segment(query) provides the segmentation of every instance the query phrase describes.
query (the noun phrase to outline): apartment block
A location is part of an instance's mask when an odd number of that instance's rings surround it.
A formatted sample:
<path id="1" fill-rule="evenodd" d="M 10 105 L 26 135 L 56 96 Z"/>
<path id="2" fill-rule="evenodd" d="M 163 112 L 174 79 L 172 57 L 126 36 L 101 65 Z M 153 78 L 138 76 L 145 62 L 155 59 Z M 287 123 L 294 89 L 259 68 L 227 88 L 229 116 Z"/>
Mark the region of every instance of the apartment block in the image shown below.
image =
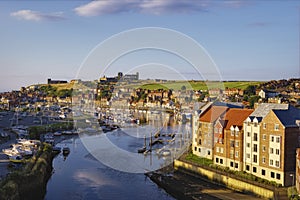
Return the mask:
<path id="1" fill-rule="evenodd" d="M 198 125 L 197 129 L 193 131 L 193 141 L 192 145 L 193 153 L 198 156 L 210 159 L 213 159 L 214 137 L 214 126 L 216 121 L 225 114 L 229 107 L 223 106 L 211 106 L 202 113 L 197 123 L 194 124 Z"/>
<path id="2" fill-rule="evenodd" d="M 262 104 L 244 121 L 244 157 L 243 162 L 245 171 L 259 177 L 267 179 L 283 185 L 284 186 L 289 186 L 293 184 L 293 180 L 290 175 L 295 173 L 295 166 L 296 150 L 299 145 L 300 134 L 299 127 L 296 120 L 300 120 L 300 110 L 288 104 Z"/>
<path id="3" fill-rule="evenodd" d="M 232 170 L 243 171 L 243 136 L 244 132 L 243 127 L 243 123 L 246 119 L 254 110 L 250 109 L 230 108 L 224 118 L 219 118 L 216 122 L 214 128 L 214 164 L 216 164 L 224 167 L 228 167 Z"/>

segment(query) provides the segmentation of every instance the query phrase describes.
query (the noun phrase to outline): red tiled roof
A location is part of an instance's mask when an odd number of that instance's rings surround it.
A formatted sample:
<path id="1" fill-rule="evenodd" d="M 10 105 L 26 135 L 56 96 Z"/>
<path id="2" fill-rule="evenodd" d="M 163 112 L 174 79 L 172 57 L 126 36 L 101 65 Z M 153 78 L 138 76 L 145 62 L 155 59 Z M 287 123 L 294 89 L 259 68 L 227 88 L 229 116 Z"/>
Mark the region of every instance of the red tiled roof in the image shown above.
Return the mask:
<path id="1" fill-rule="evenodd" d="M 243 127 L 243 123 L 247 118 L 254 110 L 252 109 L 245 109 L 235 108 L 231 108 L 230 110 L 226 112 L 225 121 L 227 121 L 225 129 L 228 130 L 229 130 L 232 125 L 241 127 L 242 125 Z"/>
<path id="2" fill-rule="evenodd" d="M 199 121 L 206 122 L 213 122 L 217 120 L 222 114 L 226 112 L 229 108 L 224 106 L 213 106 L 209 108 L 204 114 L 200 116 Z"/>

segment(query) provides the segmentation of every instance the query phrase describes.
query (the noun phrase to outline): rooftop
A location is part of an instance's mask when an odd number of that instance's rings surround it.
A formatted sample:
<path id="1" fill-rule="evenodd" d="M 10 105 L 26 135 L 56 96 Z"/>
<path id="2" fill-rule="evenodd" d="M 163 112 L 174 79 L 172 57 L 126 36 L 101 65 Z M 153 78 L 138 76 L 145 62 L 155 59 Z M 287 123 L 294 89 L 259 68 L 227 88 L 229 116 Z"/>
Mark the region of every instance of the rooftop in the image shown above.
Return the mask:
<path id="1" fill-rule="evenodd" d="M 285 110 L 289 109 L 289 104 L 281 104 L 265 103 L 261 103 L 254 111 L 250 116 L 256 117 L 260 117 L 264 118 L 271 110 Z"/>
<path id="2" fill-rule="evenodd" d="M 226 124 L 225 129 L 228 130 L 229 130 L 231 126 L 239 126 L 239 127 L 243 126 L 243 123 L 246 118 L 253 112 L 253 109 L 245 109 L 231 108 L 226 114 L 225 120 Z"/>
<path id="3" fill-rule="evenodd" d="M 214 122 L 228 110 L 230 108 L 223 106 L 213 106 L 211 107 L 203 113 L 204 114 L 200 117 L 199 121 L 206 122 Z"/>

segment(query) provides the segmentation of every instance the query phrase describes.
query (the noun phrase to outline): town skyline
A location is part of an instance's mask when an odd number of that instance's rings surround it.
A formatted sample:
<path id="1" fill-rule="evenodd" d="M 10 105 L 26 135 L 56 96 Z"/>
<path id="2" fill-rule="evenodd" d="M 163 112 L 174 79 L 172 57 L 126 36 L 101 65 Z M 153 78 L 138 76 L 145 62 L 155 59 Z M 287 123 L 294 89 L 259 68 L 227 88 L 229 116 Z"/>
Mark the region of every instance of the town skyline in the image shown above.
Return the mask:
<path id="1" fill-rule="evenodd" d="M 192 38 L 204 48 L 216 64 L 223 80 L 248 80 L 263 81 L 295 78 L 299 78 L 299 3 L 295 1 L 281 2 L 253 1 L 249 2 L 241 1 L 202 1 L 198 2 L 188 1 L 173 1 L 131 1 L 119 2 L 111 1 L 85 2 L 81 1 L 69 2 L 62 2 L 58 8 L 56 2 L 16 2 L 2 1 L 0 10 L 1 26 L 4 27 L 0 40 L 2 44 L 0 50 L 2 54 L 0 63 L 3 70 L 0 80 L 1 92 L 21 89 L 19 87 L 41 83 L 45 83 L 47 78 L 68 80 L 76 79 L 79 68 L 93 48 L 110 37 L 121 32 L 137 28 L 150 27 L 160 27 L 180 32 Z M 169 66 L 177 67 L 179 72 L 188 76 L 195 80 L 202 80 L 199 76 L 193 77 L 192 71 L 186 71 L 185 64 L 178 61 L 174 62 L 171 58 L 162 54 L 144 52 L 130 56 L 118 63 L 122 71 L 131 73 L 133 68 L 144 63 L 165 63 L 164 58 Z M 148 64 L 140 73 L 140 79 L 154 78 L 156 74 L 160 74 L 157 78 L 172 80 L 173 76 L 166 71 L 160 71 L 157 64 L 155 74 Z M 113 77 L 118 71 L 106 74 Z M 95 75 L 99 79 L 101 67 L 99 67 L 99 74 Z M 95 80 L 93 76 L 86 79 Z M 139 62 L 133 62 L 136 58 Z"/>

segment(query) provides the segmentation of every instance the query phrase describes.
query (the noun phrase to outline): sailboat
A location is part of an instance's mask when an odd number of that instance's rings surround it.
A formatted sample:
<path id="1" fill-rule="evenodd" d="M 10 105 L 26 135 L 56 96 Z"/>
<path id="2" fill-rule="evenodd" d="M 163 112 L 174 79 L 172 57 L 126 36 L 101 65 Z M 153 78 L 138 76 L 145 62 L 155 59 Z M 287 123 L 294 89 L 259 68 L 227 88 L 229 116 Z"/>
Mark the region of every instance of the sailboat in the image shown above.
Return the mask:
<path id="1" fill-rule="evenodd" d="M 144 146 L 142 148 L 138 149 L 138 153 L 144 153 L 146 150 L 146 135 L 144 138 Z"/>

